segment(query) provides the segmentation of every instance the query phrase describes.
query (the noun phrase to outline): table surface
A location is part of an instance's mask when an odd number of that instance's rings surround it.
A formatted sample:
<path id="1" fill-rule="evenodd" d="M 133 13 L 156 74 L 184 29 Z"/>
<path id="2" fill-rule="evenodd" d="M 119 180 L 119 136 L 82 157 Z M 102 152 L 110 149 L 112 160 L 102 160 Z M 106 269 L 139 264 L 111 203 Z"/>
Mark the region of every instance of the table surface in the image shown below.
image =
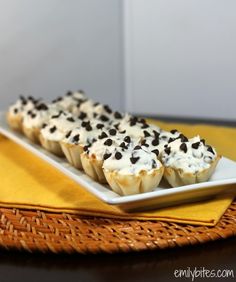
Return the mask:
<path id="1" fill-rule="evenodd" d="M 147 251 L 136 253 L 125 253 L 109 255 L 110 254 L 88 255 L 81 255 L 77 254 L 73 255 L 33 254 L 23 253 L 25 252 L 0 251 L 0 282 L 19 281 L 44 282 L 51 281 L 63 282 L 78 281 L 86 282 L 89 281 L 150 281 L 191 281 L 191 277 L 187 280 L 183 278 L 175 278 L 174 271 L 180 269 L 188 269 L 189 266 L 192 271 L 195 267 L 198 269 L 218 270 L 229 269 L 234 271 L 235 278 L 215 279 L 209 279 L 209 281 L 234 281 L 236 278 L 236 237 L 228 239 L 212 242 L 206 244 L 166 250 Z M 223 123 L 226 125 L 234 126 L 234 124 Z M 191 123 L 195 120 L 187 120 Z"/>

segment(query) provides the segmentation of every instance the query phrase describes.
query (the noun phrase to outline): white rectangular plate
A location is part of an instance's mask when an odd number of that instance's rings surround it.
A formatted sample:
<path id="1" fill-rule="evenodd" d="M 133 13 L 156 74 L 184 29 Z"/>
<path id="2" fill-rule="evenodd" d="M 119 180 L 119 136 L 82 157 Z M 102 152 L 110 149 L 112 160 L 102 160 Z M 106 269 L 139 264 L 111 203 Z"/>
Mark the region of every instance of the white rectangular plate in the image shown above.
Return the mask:
<path id="1" fill-rule="evenodd" d="M 126 210 L 133 210 L 137 211 L 154 208 L 158 208 L 168 206 L 210 198 L 223 193 L 236 194 L 236 185 L 229 185 L 236 183 L 236 162 L 224 157 L 220 160 L 218 165 L 213 175 L 209 181 L 201 183 L 174 188 L 170 188 L 166 183 L 162 182 L 154 191 L 146 193 L 127 196 L 121 196 L 110 190 L 108 186 L 99 184 L 82 172 L 69 165 L 66 159 L 57 157 L 43 149 L 38 145 L 31 143 L 29 140 L 19 133 L 13 131 L 7 125 L 4 113 L 0 113 L 0 132 L 7 137 L 47 162 L 82 186 L 101 200 L 112 205 L 117 205 Z"/>

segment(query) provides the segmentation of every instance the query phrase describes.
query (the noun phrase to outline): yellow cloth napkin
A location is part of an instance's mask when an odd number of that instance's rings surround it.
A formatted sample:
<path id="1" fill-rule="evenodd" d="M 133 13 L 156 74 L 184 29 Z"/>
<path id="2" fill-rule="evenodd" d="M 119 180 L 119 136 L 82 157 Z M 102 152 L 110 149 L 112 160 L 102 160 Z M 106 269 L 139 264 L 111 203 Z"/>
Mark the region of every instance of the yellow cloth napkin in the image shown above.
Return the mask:
<path id="1" fill-rule="evenodd" d="M 168 221 L 212 226 L 216 224 L 227 208 L 231 203 L 234 197 L 230 196 L 220 197 L 207 201 L 188 204 L 151 211 L 136 213 L 127 213 L 115 206 L 107 205 L 88 192 L 48 164 L 3 136 L 0 135 L 0 177 L 1 181 L 0 188 L 0 206 L 5 207 L 11 207 L 31 209 L 38 209 L 56 212 L 67 212 L 88 215 L 94 215 L 114 218 L 135 219 L 148 220 L 146 219 Z M 198 134 L 205 138 L 209 143 L 216 147 L 219 153 L 236 161 L 235 139 L 236 141 L 236 129 L 221 127 L 202 125 L 197 126 L 180 124 L 171 124 L 160 122 L 156 123 L 164 129 L 170 129 L 177 128 L 190 137 Z"/>

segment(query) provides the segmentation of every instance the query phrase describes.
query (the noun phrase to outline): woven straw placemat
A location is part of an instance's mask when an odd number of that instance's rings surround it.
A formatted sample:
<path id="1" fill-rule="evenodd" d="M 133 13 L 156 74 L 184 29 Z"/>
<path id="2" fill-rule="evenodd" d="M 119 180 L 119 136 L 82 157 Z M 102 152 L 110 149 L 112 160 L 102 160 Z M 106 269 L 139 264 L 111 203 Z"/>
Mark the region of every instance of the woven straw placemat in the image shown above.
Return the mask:
<path id="1" fill-rule="evenodd" d="M 234 201 L 223 216 L 217 225 L 213 227 L 197 226 L 156 221 L 122 220 L 80 216 L 63 213 L 55 213 L 17 209 L 3 208 L 0 209 L 0 247 L 9 250 L 24 250 L 29 252 L 78 253 L 100 253 L 102 252 L 111 253 L 137 251 L 170 248 L 179 246 L 192 245 L 227 238 L 232 236 L 236 236 L 236 201 Z"/>

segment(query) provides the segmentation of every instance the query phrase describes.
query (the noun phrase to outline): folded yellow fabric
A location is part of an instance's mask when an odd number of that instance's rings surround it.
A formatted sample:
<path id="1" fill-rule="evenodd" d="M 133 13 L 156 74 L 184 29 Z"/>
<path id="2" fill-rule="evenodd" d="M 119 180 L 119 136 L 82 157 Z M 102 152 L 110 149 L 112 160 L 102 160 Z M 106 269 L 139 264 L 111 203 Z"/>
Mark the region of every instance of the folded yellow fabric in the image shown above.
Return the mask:
<path id="1" fill-rule="evenodd" d="M 49 165 L 32 154 L 6 138 L 0 135 L 0 177 L 1 181 L 0 188 L 0 206 L 5 207 L 16 207 L 30 209 L 38 209 L 56 212 L 67 212 L 80 214 L 101 216 L 115 218 L 150 220 L 159 220 L 212 226 L 215 225 L 232 201 L 233 196 L 226 196 L 207 201 L 188 204 L 151 211 L 136 213 L 127 213 L 114 206 L 108 205 L 104 203 L 89 193 L 80 186 Z M 156 123 L 164 129 L 170 129 L 177 128 L 190 137 L 199 134 L 203 137 L 211 144 L 216 147 L 219 153 L 236 161 L 235 139 L 236 141 L 236 129 L 212 126 L 202 125 L 193 126 L 180 124 L 171 124 L 160 122 Z"/>

